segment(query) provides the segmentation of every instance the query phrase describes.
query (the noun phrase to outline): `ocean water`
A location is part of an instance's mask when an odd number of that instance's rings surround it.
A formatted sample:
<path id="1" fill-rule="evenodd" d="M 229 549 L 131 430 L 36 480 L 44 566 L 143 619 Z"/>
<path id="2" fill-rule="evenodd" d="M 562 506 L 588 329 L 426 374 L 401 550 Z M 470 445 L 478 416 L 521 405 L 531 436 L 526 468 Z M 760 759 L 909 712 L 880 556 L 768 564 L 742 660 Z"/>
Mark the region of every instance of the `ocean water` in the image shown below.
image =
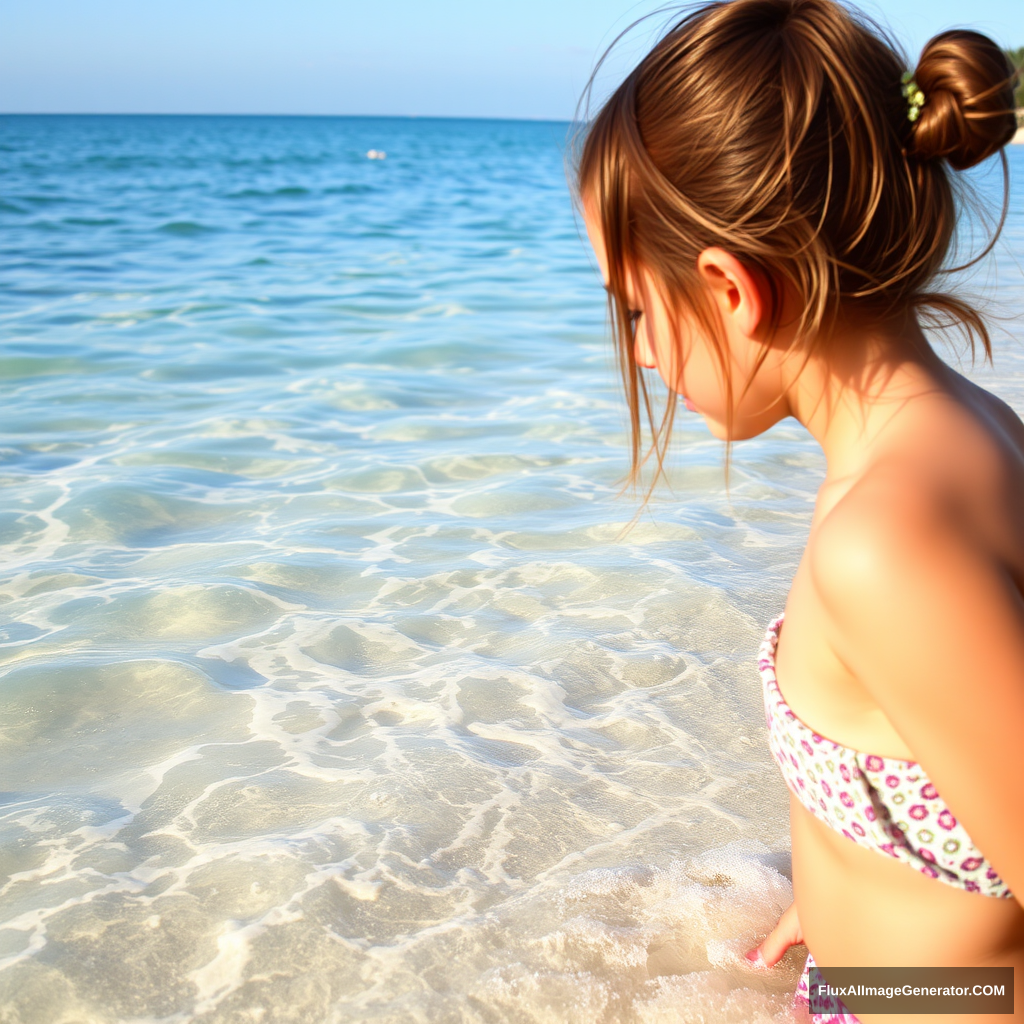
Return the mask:
<path id="1" fill-rule="evenodd" d="M 0 880 L 0 1018 L 7 1024 L 203 1021 L 614 1024 L 787 1022 L 800 963 L 794 954 L 768 974 L 741 959 L 789 902 L 787 796 L 767 753 L 754 657 L 765 623 L 782 605 L 805 538 L 823 459 L 794 422 L 735 448 L 728 489 L 721 447 L 692 416 L 680 420 L 670 483 L 624 537 L 637 503 L 619 491 L 626 465 L 625 418 L 605 330 L 603 292 L 570 205 L 563 164 L 566 125 L 400 119 L 10 117 L 0 118 L 0 540 Z M 1024 313 L 1024 146 L 1010 152 L 1016 187 L 1004 244 L 979 274 L 1006 314 Z M 1006 320 L 986 382 L 1024 413 L 1024 349 L 1020 324 Z"/>

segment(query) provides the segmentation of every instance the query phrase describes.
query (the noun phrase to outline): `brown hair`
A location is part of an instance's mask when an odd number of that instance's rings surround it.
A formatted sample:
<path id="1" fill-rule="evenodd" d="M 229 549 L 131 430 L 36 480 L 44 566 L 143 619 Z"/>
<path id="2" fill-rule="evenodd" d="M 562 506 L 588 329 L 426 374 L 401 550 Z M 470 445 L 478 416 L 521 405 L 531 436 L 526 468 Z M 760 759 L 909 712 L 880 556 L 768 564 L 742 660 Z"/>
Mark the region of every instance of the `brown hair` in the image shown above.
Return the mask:
<path id="1" fill-rule="evenodd" d="M 1014 134 L 1013 67 L 990 39 L 972 31 L 946 32 L 929 41 L 913 75 L 926 100 L 914 122 L 900 86 L 905 63 L 884 33 L 834 0 L 729 0 L 705 4 L 677 22 L 636 67 L 586 126 L 577 168 L 577 190 L 599 219 L 607 255 L 610 311 L 632 424 L 632 481 L 641 468 L 641 407 L 646 409 L 659 476 L 676 406 L 672 393 L 659 426 L 654 420 L 649 392 L 634 357 L 634 322 L 625 285 L 641 267 L 650 273 L 675 318 L 688 315 L 715 346 L 730 397 L 734 391 L 717 315 L 697 277 L 697 257 L 705 247 L 722 246 L 769 282 L 771 326 L 778 327 L 783 291 L 795 291 L 803 303 L 798 335 L 818 337 L 842 310 L 855 308 L 881 319 L 908 309 L 932 324 L 957 324 L 991 356 L 989 335 L 978 311 L 954 294 L 928 289 L 948 257 L 959 210 L 949 168 L 966 169 L 1000 150 Z M 1008 182 L 1005 153 L 1003 160 L 1005 217 Z"/>

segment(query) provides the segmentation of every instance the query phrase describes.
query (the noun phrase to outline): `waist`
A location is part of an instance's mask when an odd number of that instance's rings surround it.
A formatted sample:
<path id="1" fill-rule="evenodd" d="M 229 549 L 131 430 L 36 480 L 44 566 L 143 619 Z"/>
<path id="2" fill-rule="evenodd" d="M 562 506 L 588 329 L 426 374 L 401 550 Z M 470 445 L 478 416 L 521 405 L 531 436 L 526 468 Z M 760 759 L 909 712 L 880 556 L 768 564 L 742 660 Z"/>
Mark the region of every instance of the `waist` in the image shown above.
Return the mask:
<path id="1" fill-rule="evenodd" d="M 806 942 L 818 962 L 854 966 L 1020 966 L 1024 971 L 1024 911 L 1015 899 L 997 899 L 935 882 L 900 863 L 849 841 L 808 812 L 794 796 L 791 800 L 791 827 L 795 897 Z"/>

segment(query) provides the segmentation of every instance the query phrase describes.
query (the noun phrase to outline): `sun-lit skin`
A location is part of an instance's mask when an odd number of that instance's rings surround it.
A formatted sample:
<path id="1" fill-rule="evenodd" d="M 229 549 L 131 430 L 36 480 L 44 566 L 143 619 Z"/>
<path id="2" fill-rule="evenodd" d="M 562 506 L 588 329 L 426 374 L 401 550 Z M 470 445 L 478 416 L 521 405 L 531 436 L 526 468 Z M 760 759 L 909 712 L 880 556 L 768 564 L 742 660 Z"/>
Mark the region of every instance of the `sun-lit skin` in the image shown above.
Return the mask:
<path id="1" fill-rule="evenodd" d="M 768 292 L 740 260 L 720 249 L 705 249 L 697 267 L 721 316 L 724 339 L 737 379 L 751 385 L 734 404 L 731 441 L 756 435 L 788 415 L 797 418 L 820 444 L 828 461 L 806 548 L 786 603 L 786 623 L 777 654 L 777 678 L 785 698 L 799 718 L 828 739 L 861 751 L 920 762 L 952 811 L 1018 898 L 997 899 L 952 888 L 842 837 L 790 800 L 795 902 L 757 949 L 765 966 L 774 966 L 790 946 L 806 941 L 820 964 L 839 966 L 1013 966 L 1018 989 L 1024 988 L 1024 575 L 1024 426 L 1011 409 L 939 360 L 912 316 L 871 326 L 848 319 L 806 348 L 784 327 L 770 339 L 764 326 Z M 648 277 L 631 289 L 631 307 L 638 313 L 635 355 L 704 418 L 715 437 L 726 438 L 727 394 L 710 342 L 683 324 L 677 340 L 655 282 Z M 588 234 L 607 283 L 607 260 L 595 212 L 585 204 Z M 942 1016 L 943 1021 L 1024 1020 L 1024 992 L 1017 992 L 1014 1016 Z M 862 1014 L 865 1024 L 886 1020 L 907 1024 L 925 1017 Z M 748 379 L 767 340 L 769 353 L 752 380 Z"/>

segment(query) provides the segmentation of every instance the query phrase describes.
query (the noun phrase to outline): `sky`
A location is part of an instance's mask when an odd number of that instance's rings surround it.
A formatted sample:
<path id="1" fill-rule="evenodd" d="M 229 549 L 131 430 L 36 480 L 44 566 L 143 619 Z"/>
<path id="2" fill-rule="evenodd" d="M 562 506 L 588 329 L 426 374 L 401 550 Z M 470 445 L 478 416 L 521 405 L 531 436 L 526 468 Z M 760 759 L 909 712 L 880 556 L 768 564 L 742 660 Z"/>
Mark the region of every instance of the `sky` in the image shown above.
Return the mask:
<path id="1" fill-rule="evenodd" d="M 653 0 L 343 0 L 0 0 L 0 112 L 340 114 L 569 119 L 597 58 L 616 35 L 638 17 L 663 6 Z M 860 8 L 888 24 L 914 57 L 932 33 L 967 24 L 990 34 L 1002 45 L 1024 47 L 1024 0 L 862 0 Z M 638 31 L 610 65 L 609 82 L 622 76 L 650 39 L 649 32 Z"/>

